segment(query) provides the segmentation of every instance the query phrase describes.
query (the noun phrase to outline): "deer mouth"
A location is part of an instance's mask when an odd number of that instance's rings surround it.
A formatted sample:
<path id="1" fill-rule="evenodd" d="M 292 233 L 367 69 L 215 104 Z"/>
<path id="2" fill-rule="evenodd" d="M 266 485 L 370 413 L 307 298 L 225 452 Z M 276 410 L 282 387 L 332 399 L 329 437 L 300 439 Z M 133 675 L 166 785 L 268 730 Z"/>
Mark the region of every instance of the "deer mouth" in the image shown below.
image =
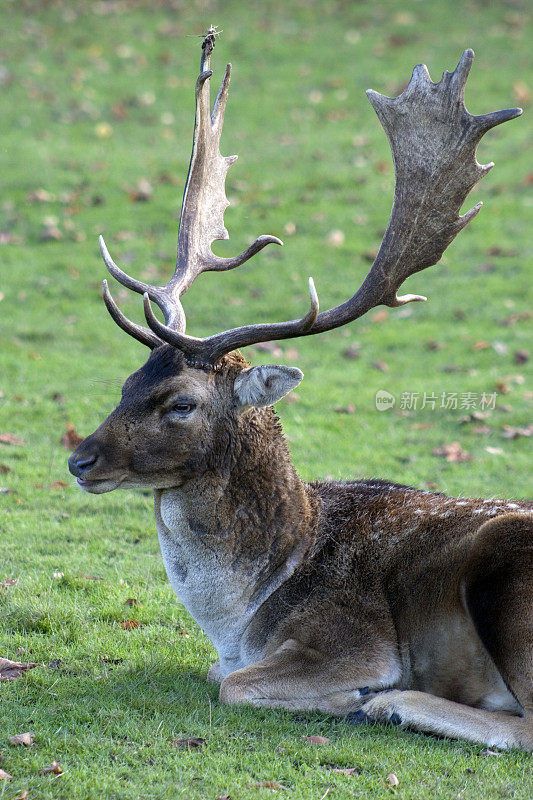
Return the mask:
<path id="1" fill-rule="evenodd" d="M 123 477 L 111 479 L 94 479 L 90 480 L 85 478 L 77 477 L 76 480 L 79 487 L 84 491 L 91 493 L 98 494 L 110 492 L 118 488 L 123 481 Z"/>

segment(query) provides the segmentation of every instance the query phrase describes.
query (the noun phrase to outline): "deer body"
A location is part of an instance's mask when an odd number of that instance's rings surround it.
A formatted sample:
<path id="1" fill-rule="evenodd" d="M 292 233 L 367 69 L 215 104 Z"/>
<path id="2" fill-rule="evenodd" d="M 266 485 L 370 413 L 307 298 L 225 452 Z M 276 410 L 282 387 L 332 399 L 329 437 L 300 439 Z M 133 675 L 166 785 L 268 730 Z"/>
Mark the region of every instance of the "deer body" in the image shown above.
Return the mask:
<path id="1" fill-rule="evenodd" d="M 153 287 L 129 277 L 114 263 L 101 239 L 102 254 L 112 276 L 143 296 L 147 328 L 132 323 L 119 311 L 104 281 L 104 300 L 116 324 L 153 350 L 147 362 L 125 382 L 121 403 L 68 460 L 82 489 L 96 494 L 120 488 L 148 487 L 154 490 L 156 524 L 166 570 L 176 593 L 213 642 L 220 656 L 208 677 L 221 683 L 220 701 L 348 715 L 352 722 L 386 721 L 445 736 L 462 737 L 494 746 L 533 749 L 533 506 L 525 502 L 459 499 L 378 480 L 305 484 L 298 477 L 272 405 L 302 380 L 300 370 L 278 365 L 251 367 L 234 349 L 270 339 L 312 335 L 350 322 L 381 302 L 392 307 L 426 298 L 396 293 L 406 277 L 437 262 L 452 239 L 479 211 L 479 204 L 461 217 L 458 212 L 469 190 L 493 165 L 479 166 L 474 150 L 485 131 L 520 114 L 519 108 L 473 117 L 464 108 L 463 92 L 474 53 L 466 50 L 455 72 L 432 84 L 425 66 L 416 66 L 410 84 L 397 99 L 368 93 L 390 140 L 396 171 L 395 201 L 381 249 L 362 287 L 346 302 L 321 314 L 312 280 L 310 309 L 303 318 L 283 323 L 248 325 L 201 339 L 186 335 L 181 296 L 201 271 L 234 269 L 276 238 L 263 235 L 238 257 L 223 259 L 211 253 L 211 242 L 228 236 L 223 224 L 225 174 L 236 157 L 222 158 L 218 148 L 229 84 L 229 65 L 211 112 L 208 61 L 216 39 L 212 30 L 204 39 L 201 73 L 197 81 L 195 139 L 182 210 L 176 271 L 166 286 Z M 150 302 L 156 302 L 165 316 L 164 324 L 155 317 Z"/>

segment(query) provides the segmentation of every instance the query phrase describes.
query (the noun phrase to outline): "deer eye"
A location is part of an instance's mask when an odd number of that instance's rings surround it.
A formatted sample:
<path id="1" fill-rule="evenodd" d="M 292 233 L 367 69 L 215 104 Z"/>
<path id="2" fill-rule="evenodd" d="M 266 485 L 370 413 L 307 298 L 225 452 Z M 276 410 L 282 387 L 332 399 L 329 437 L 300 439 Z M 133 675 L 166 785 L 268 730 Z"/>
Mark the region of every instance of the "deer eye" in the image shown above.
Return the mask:
<path id="1" fill-rule="evenodd" d="M 172 405 L 168 412 L 169 413 L 174 416 L 182 417 L 186 417 L 194 411 L 196 407 L 196 403 L 192 401 L 185 401 L 178 401 Z"/>

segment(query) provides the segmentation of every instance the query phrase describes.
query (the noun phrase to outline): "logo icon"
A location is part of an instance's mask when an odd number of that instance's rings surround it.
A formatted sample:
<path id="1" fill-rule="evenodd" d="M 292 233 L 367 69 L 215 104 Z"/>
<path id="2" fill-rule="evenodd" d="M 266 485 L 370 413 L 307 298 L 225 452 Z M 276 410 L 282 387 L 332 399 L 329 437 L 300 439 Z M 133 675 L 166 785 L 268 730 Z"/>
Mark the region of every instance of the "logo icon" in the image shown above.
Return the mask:
<path id="1" fill-rule="evenodd" d="M 393 408 L 395 404 L 396 400 L 394 395 L 384 390 L 377 390 L 375 397 L 375 403 L 377 411 L 385 411 Z"/>

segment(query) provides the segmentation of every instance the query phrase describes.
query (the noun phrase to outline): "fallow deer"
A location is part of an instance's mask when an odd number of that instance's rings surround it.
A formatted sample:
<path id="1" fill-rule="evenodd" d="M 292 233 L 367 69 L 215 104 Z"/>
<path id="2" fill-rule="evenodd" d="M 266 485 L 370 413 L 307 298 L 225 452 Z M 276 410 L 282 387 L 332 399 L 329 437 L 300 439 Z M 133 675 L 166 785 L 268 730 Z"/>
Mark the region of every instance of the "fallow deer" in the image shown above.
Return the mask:
<path id="1" fill-rule="evenodd" d="M 101 251 L 108 270 L 121 284 L 143 295 L 147 328 L 127 320 L 103 283 L 104 301 L 115 323 L 153 351 L 145 364 L 125 381 L 120 405 L 72 454 L 68 466 L 83 490 L 98 494 L 119 488 L 148 487 L 154 490 L 156 524 L 165 566 L 174 591 L 214 644 L 220 656 L 207 678 L 220 683 L 220 702 L 348 715 L 353 722 L 386 721 L 424 732 L 498 746 L 533 750 L 533 528 L 530 503 L 456 498 L 379 480 L 304 483 L 297 475 L 273 405 L 304 377 L 298 369 L 285 366 L 251 366 L 235 350 L 255 343 L 317 334 L 349 323 L 381 303 L 394 308 L 426 297 L 396 294 L 407 277 L 438 262 L 447 246 L 480 210 L 481 202 L 461 217 L 458 211 L 470 190 L 493 166 L 476 163 L 476 145 L 488 130 L 521 114 L 516 108 L 473 117 L 464 107 L 464 87 L 475 53 L 465 50 L 455 71 L 433 84 L 424 65 L 415 67 L 408 87 L 394 99 L 369 90 L 367 94 L 390 141 L 396 172 L 395 201 L 379 253 L 360 289 L 341 305 L 320 313 L 312 279 L 310 310 L 300 319 L 282 323 L 248 325 L 200 339 L 186 333 L 181 297 L 200 273 L 237 268 L 269 243 L 282 244 L 275 236 L 261 236 L 236 258 L 221 258 L 210 251 L 213 240 L 229 238 L 223 219 L 226 206 L 225 175 L 237 156 L 221 157 L 219 147 L 230 78 L 229 64 L 211 111 L 209 59 L 215 42 L 212 29 L 202 44 L 201 71 L 196 84 L 196 116 L 192 155 L 183 201 L 175 272 L 165 287 L 150 286 L 125 274 L 112 260 L 102 238 Z M 151 300 L 162 309 L 164 324 L 154 315 Z"/>

